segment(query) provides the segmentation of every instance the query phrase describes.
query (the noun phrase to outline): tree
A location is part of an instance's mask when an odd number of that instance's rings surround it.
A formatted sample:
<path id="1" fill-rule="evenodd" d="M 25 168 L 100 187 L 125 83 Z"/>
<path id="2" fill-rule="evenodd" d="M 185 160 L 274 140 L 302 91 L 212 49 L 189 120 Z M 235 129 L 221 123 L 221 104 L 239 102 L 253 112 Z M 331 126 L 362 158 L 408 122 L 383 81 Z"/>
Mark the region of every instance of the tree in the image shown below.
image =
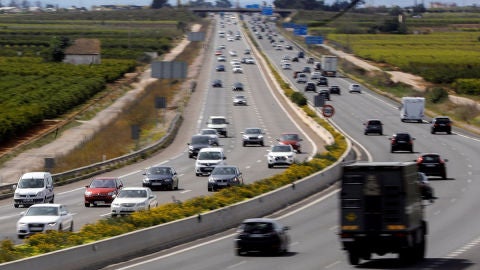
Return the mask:
<path id="1" fill-rule="evenodd" d="M 53 62 L 62 62 L 65 57 L 65 50 L 70 44 L 70 39 L 67 37 L 64 36 L 60 37 L 55 37 L 51 40 L 50 45 L 48 49 L 43 56 L 46 61 Z"/>
<path id="2" fill-rule="evenodd" d="M 151 6 L 152 9 L 158 9 L 162 8 L 166 6 L 168 2 L 168 0 L 153 0 Z"/>
<path id="3" fill-rule="evenodd" d="M 216 7 L 225 8 L 231 8 L 232 6 L 231 2 L 228 0 L 217 0 L 215 1 L 215 5 Z"/>

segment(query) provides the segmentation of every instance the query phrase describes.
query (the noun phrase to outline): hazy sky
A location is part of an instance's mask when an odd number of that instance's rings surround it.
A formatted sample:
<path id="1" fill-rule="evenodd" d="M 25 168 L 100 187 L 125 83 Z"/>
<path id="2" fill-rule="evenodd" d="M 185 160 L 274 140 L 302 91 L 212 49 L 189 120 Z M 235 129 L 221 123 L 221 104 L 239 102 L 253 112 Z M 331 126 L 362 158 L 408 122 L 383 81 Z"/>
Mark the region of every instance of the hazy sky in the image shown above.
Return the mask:
<path id="1" fill-rule="evenodd" d="M 90 8 L 93 5 L 127 4 L 136 5 L 150 5 L 152 1 L 150 0 L 38 0 L 44 4 L 57 4 L 61 7 L 68 7 L 73 6 Z M 474 4 L 479 5 L 479 0 L 365 0 L 367 4 L 377 6 L 381 5 L 390 6 L 396 5 L 401 6 L 410 6 L 416 3 L 418 4 L 423 3 L 427 8 L 431 2 L 451 3 L 455 3 L 459 6 L 473 5 Z M 245 0 L 230 0 L 231 3 L 235 5 L 238 1 L 241 7 L 249 4 L 259 4 L 263 1 Z M 172 5 L 176 5 L 177 0 L 168 0 Z M 326 4 L 331 4 L 335 0 L 325 0 Z M 8 4 L 10 0 L 2 0 L 2 3 Z M 214 0 L 205 0 L 205 1 L 214 3 Z M 266 2 L 270 4 L 274 1 L 268 0 Z M 180 0 L 184 3 L 187 3 L 187 0 Z M 37 0 L 32 0 L 29 2 L 33 3 Z"/>

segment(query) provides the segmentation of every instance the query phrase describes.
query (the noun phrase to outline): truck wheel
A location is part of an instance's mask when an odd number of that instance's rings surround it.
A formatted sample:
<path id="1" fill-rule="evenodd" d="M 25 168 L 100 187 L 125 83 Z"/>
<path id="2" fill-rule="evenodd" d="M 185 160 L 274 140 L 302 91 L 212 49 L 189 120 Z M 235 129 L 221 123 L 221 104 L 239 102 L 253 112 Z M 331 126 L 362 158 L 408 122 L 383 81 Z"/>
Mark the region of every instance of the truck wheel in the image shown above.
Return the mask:
<path id="1" fill-rule="evenodd" d="M 421 242 L 417 244 L 416 249 L 416 254 L 415 254 L 418 261 L 420 261 L 424 260 L 426 252 L 426 239 L 424 235 L 423 234 Z"/>
<path id="2" fill-rule="evenodd" d="M 352 251 L 348 251 L 348 255 L 349 263 L 352 265 L 358 265 L 360 261 L 360 258 L 357 252 Z"/>

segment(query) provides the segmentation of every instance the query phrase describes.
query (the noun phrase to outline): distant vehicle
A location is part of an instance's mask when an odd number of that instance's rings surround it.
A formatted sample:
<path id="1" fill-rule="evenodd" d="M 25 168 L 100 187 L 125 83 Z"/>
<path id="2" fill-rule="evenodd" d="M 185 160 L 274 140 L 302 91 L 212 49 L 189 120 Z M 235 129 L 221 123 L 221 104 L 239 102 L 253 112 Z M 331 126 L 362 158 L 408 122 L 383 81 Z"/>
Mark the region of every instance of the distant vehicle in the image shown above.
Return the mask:
<path id="1" fill-rule="evenodd" d="M 328 79 L 325 77 L 320 77 L 317 81 L 317 86 L 328 86 Z"/>
<path id="2" fill-rule="evenodd" d="M 158 207 L 158 203 L 156 195 L 152 192 L 150 188 L 146 187 L 125 187 L 120 191 L 118 195 L 114 200 L 111 205 L 111 216 L 114 217 L 118 215 L 125 215 L 130 214 L 136 211 L 149 210 L 154 207 Z"/>
<path id="3" fill-rule="evenodd" d="M 289 249 L 290 237 L 286 232 L 291 228 L 282 225 L 275 220 L 267 218 L 255 218 L 244 220 L 237 230 L 237 234 L 235 237 L 235 251 L 238 256 L 241 256 L 252 251 L 274 253 L 278 254 L 287 253 Z"/>
<path id="4" fill-rule="evenodd" d="M 233 67 L 232 70 L 233 73 L 243 73 L 243 69 L 241 67 L 237 66 L 235 67 Z"/>
<path id="5" fill-rule="evenodd" d="M 358 84 L 350 84 L 349 89 L 349 93 L 357 92 L 358 93 L 362 93 L 361 86 Z"/>
<path id="6" fill-rule="evenodd" d="M 234 50 L 230 50 L 232 51 L 229 51 L 230 56 L 235 56 L 233 57 L 237 56 L 237 52 Z"/>
<path id="7" fill-rule="evenodd" d="M 193 158 L 197 156 L 198 152 L 203 148 L 209 147 L 213 146 L 213 142 L 211 137 L 208 135 L 193 135 L 191 138 L 190 142 L 188 144 L 188 152 L 189 158 Z"/>
<path id="8" fill-rule="evenodd" d="M 206 135 L 210 137 L 210 144 L 214 146 L 218 146 L 219 144 L 219 139 L 218 133 L 215 129 L 205 128 L 200 130 L 199 135 Z"/>
<path id="9" fill-rule="evenodd" d="M 282 58 L 282 60 L 289 60 L 290 61 L 291 60 L 291 56 L 287 55 L 284 55 Z"/>
<path id="10" fill-rule="evenodd" d="M 292 57 L 291 61 L 294 62 L 299 62 L 299 58 L 295 56 L 296 57 Z"/>
<path id="11" fill-rule="evenodd" d="M 311 74 L 310 79 L 313 80 L 318 80 L 322 77 L 321 72 L 315 71 L 314 70 Z"/>
<path id="12" fill-rule="evenodd" d="M 305 53 L 303 51 L 299 51 L 297 54 L 297 57 L 300 58 L 304 58 Z"/>
<path id="13" fill-rule="evenodd" d="M 302 72 L 307 73 L 311 73 L 311 68 L 307 66 L 305 66 L 304 68 L 303 66 Z"/>
<path id="14" fill-rule="evenodd" d="M 225 71 L 225 66 L 222 64 L 218 65 L 217 64 L 216 71 L 221 72 Z"/>
<path id="15" fill-rule="evenodd" d="M 219 88 L 223 87 L 222 81 L 219 79 L 217 79 L 212 82 L 212 87 L 219 87 Z"/>
<path id="16" fill-rule="evenodd" d="M 452 122 L 449 117 L 445 116 L 438 116 L 434 118 L 433 118 L 431 122 L 430 131 L 431 129 L 431 134 L 435 134 L 437 132 L 446 132 L 447 134 L 451 134 L 452 132 Z"/>
<path id="17" fill-rule="evenodd" d="M 290 45 L 285 45 L 285 49 L 289 50 L 293 50 L 293 47 Z"/>
<path id="18" fill-rule="evenodd" d="M 247 100 L 245 96 L 243 95 L 235 95 L 233 98 L 233 104 L 234 106 L 239 105 L 247 105 Z"/>
<path id="19" fill-rule="evenodd" d="M 244 132 L 242 132 L 242 145 L 245 146 L 249 144 L 257 144 L 261 146 L 264 146 L 264 132 L 259 128 L 246 128 Z"/>
<path id="20" fill-rule="evenodd" d="M 409 133 L 405 132 L 395 133 L 392 137 L 389 138 L 391 142 L 391 153 L 398 151 L 408 151 L 413 153 L 414 149 L 413 141 L 416 139 L 409 134 Z"/>
<path id="21" fill-rule="evenodd" d="M 17 185 L 13 185 L 13 189 L 15 189 L 14 196 L 14 207 L 17 208 L 21 205 L 27 207 L 37 203 L 53 203 L 55 198 L 54 189 L 54 185 L 52 175 L 48 172 L 29 172 L 23 174 L 18 181 Z"/>
<path id="22" fill-rule="evenodd" d="M 216 191 L 216 190 L 233 186 L 243 185 L 244 181 L 242 172 L 240 170 L 237 166 L 227 165 L 217 165 L 213 170 L 209 176 L 207 188 L 208 191 Z"/>
<path id="23" fill-rule="evenodd" d="M 143 172 L 144 177 L 142 181 L 142 187 L 148 187 L 151 189 L 157 189 L 174 190 L 178 190 L 179 185 L 179 181 L 178 176 L 176 171 L 173 167 L 167 166 L 153 166 L 146 169 L 144 173 Z"/>
<path id="24" fill-rule="evenodd" d="M 245 59 L 245 63 L 248 64 L 255 64 L 255 59 L 251 57 L 249 57 Z"/>
<path id="25" fill-rule="evenodd" d="M 301 153 L 301 143 L 299 142 L 303 141 L 297 133 L 284 133 L 276 140 L 282 145 L 291 145 L 293 148 L 297 153 Z"/>
<path id="26" fill-rule="evenodd" d="M 251 50 L 249 49 L 245 49 L 244 52 L 245 55 L 250 55 L 251 54 Z"/>
<path id="27" fill-rule="evenodd" d="M 277 165 L 289 166 L 295 162 L 295 151 L 291 144 L 287 144 L 285 145 L 278 145 L 272 146 L 272 147 L 269 151 L 267 158 L 268 168 L 271 168 Z"/>
<path id="28" fill-rule="evenodd" d="M 448 159 L 442 159 L 440 155 L 436 153 L 424 153 L 417 158 L 416 161 L 418 167 L 418 171 L 423 173 L 428 176 L 438 176 L 442 178 L 443 179 L 447 179 L 446 164 L 447 161 L 448 163 Z"/>
<path id="29" fill-rule="evenodd" d="M 235 82 L 232 87 L 232 90 L 235 91 L 243 91 L 244 89 L 244 87 L 242 83 L 240 82 Z"/>
<path id="30" fill-rule="evenodd" d="M 222 55 L 220 55 L 217 57 L 217 61 L 220 62 L 225 62 L 226 61 L 226 57 Z"/>
<path id="31" fill-rule="evenodd" d="M 336 94 L 341 95 L 341 91 L 340 87 L 336 85 L 331 85 L 333 86 L 330 86 L 329 90 L 330 94 Z"/>
<path id="32" fill-rule="evenodd" d="M 213 147 L 211 148 L 204 148 L 199 151 L 195 165 L 195 172 L 196 176 L 209 175 L 217 165 L 225 165 L 225 161 L 226 157 L 223 148 L 217 147 Z"/>
<path id="33" fill-rule="evenodd" d="M 376 119 L 368 119 L 364 124 L 365 128 L 364 129 L 364 135 L 367 135 L 373 133 L 381 135 L 383 135 L 383 124 L 380 120 Z"/>
<path id="34" fill-rule="evenodd" d="M 400 108 L 400 118 L 402 122 L 409 121 L 415 121 L 420 123 L 423 121 L 425 104 L 425 98 L 421 97 L 402 97 L 402 102 Z"/>
<path id="35" fill-rule="evenodd" d="M 334 77 L 336 76 L 337 68 L 337 60 L 338 62 L 337 56 L 325 55 L 323 55 L 321 59 L 321 67 L 322 75 L 325 76 L 330 76 Z"/>
<path id="36" fill-rule="evenodd" d="M 306 83 L 304 90 L 306 92 L 310 91 L 315 92 L 316 92 L 316 86 L 314 82 L 310 81 Z"/>
<path id="37" fill-rule="evenodd" d="M 44 232 L 51 230 L 60 231 L 69 231 L 73 232 L 74 226 L 73 215 L 68 211 L 67 207 L 61 204 L 47 204 L 44 203 L 40 204 L 36 204 L 29 207 L 28 209 L 17 222 L 16 229 L 18 238 L 22 239 L 32 234 Z"/>
<path id="38" fill-rule="evenodd" d="M 87 185 L 84 195 L 84 203 L 85 207 L 95 206 L 99 204 L 110 204 L 118 194 L 118 193 L 123 187 L 123 183 L 119 178 L 115 177 L 96 177 L 92 179 L 89 185 Z"/>
<path id="39" fill-rule="evenodd" d="M 223 137 L 227 137 L 227 128 L 229 123 L 226 118 L 225 116 L 210 116 L 207 122 L 207 127 L 210 128 L 216 129 L 219 134 L 225 136 Z"/>
<path id="40" fill-rule="evenodd" d="M 307 83 L 308 79 L 306 74 L 304 73 L 298 73 L 297 75 L 296 82 L 299 83 Z"/>
<path id="41" fill-rule="evenodd" d="M 291 64 L 289 63 L 283 63 L 281 66 L 282 69 L 285 70 L 291 70 Z"/>
<path id="42" fill-rule="evenodd" d="M 314 58 L 313 57 L 309 57 L 307 60 L 307 64 L 313 64 L 314 62 Z"/>
<path id="43" fill-rule="evenodd" d="M 321 89 L 318 93 L 318 95 L 323 96 L 324 98 L 324 100 L 328 100 L 328 101 L 332 100 L 330 98 L 330 94 L 329 90 L 325 89 Z"/>

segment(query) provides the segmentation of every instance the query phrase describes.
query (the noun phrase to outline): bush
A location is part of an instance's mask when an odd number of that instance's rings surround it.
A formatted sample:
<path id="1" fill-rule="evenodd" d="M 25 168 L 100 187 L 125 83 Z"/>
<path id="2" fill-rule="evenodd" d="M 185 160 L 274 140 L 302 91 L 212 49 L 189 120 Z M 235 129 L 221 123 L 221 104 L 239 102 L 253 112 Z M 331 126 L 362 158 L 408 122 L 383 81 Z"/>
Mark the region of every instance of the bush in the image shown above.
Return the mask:
<path id="1" fill-rule="evenodd" d="M 426 98 L 433 103 L 439 103 L 443 101 L 448 98 L 448 91 L 441 87 L 433 87 L 435 88 L 427 89 L 427 91 Z"/>
<path id="2" fill-rule="evenodd" d="M 307 105 L 307 100 L 303 94 L 299 92 L 294 92 L 290 97 L 292 101 L 300 107 Z"/>
<path id="3" fill-rule="evenodd" d="M 480 95 L 480 79 L 457 79 L 452 85 L 455 90 L 455 92 L 459 94 L 474 95 Z"/>

